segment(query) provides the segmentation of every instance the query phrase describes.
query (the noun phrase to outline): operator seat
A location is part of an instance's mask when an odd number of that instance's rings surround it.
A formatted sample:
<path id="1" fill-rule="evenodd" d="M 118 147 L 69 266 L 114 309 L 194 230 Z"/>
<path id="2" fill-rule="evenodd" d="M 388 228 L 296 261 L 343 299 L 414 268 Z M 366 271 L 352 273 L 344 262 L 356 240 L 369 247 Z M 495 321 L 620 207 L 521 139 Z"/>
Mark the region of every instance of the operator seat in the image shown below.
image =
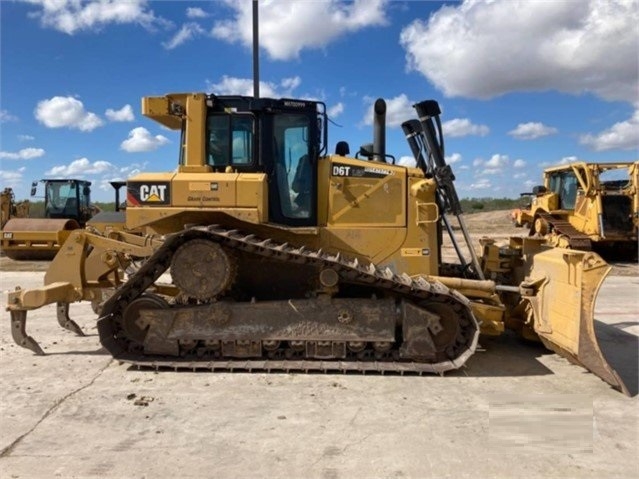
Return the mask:
<path id="1" fill-rule="evenodd" d="M 76 217 L 78 213 L 78 203 L 76 198 L 68 198 L 62 211 L 62 215 L 65 217 Z"/>
<path id="2" fill-rule="evenodd" d="M 298 160 L 298 164 L 296 170 L 291 186 L 292 191 L 296 193 L 295 203 L 299 211 L 308 213 L 310 209 L 311 196 L 311 187 L 312 177 L 311 162 L 309 156 L 305 154 Z"/>

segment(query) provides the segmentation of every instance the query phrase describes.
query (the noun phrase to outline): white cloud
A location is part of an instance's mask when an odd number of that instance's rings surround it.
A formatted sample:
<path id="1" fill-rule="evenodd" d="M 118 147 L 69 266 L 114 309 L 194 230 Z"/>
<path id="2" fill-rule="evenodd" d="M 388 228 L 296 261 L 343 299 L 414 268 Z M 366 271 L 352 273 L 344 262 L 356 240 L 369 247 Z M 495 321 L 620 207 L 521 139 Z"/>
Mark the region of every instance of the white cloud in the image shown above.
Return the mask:
<path id="1" fill-rule="evenodd" d="M 253 96 L 253 79 L 232 77 L 224 75 L 219 83 L 215 83 L 207 82 L 207 91 L 220 95 L 242 95 Z M 297 76 L 282 79 L 279 84 L 260 81 L 260 96 L 276 98 L 281 97 L 289 97 L 293 96 L 293 92 L 301 83 L 301 79 Z"/>
<path id="2" fill-rule="evenodd" d="M 397 161 L 396 165 L 397 164 L 401 166 L 410 167 L 415 167 L 416 165 L 416 161 L 414 157 L 412 156 L 401 156 Z"/>
<path id="3" fill-rule="evenodd" d="M 545 125 L 540 122 L 519 123 L 516 128 L 508 132 L 509 135 L 517 139 L 524 140 L 530 140 L 558 133 L 556 128 Z"/>
<path id="4" fill-rule="evenodd" d="M 342 114 L 344 110 L 344 106 L 343 103 L 339 102 L 338 103 L 329 108 L 328 109 L 327 114 L 329 118 L 335 118 Z"/>
<path id="5" fill-rule="evenodd" d="M 282 87 L 287 90 L 291 91 L 297 88 L 301 83 L 301 78 L 298 76 L 294 76 L 296 77 L 292 77 L 284 78 L 281 82 Z"/>
<path id="6" fill-rule="evenodd" d="M 501 168 L 507 166 L 509 162 L 509 159 L 507 155 L 494 154 L 489 160 L 485 162 L 485 166 L 489 168 Z"/>
<path id="7" fill-rule="evenodd" d="M 619 0 L 595 0 L 548 2 L 522 1 L 487 2 L 469 0 L 459 5 L 453 4 L 444 6 L 425 20 L 417 19 L 404 28 L 400 36 L 400 42 L 406 52 L 408 68 L 420 72 L 447 96 L 460 96 L 486 99 L 514 91 L 542 91 L 551 89 L 576 94 L 589 92 L 608 100 L 636 101 L 639 60 L 637 53 L 637 25 L 639 21 L 639 10 L 635 1 Z"/>
<path id="8" fill-rule="evenodd" d="M 460 162 L 462 159 L 462 158 L 461 154 L 457 153 L 454 153 L 445 157 L 445 160 L 447 164 L 452 164 Z"/>
<path id="9" fill-rule="evenodd" d="M 396 97 L 388 99 L 385 99 L 386 105 L 386 123 L 387 127 L 397 127 L 407 120 L 415 117 L 416 115 L 415 111 L 412 106 L 416 102 L 410 101 L 405 94 L 401 94 Z M 368 105 L 363 122 L 366 125 L 373 125 L 373 110 L 375 99 L 367 96 L 364 100 Z"/>
<path id="10" fill-rule="evenodd" d="M 114 192 L 113 186 L 109 183 L 112 181 L 122 181 L 133 176 L 138 174 L 147 167 L 148 163 L 144 162 L 145 163 L 133 163 L 122 167 L 118 167 L 114 165 L 110 168 L 97 180 L 93 180 L 96 188 L 113 194 Z"/>
<path id="11" fill-rule="evenodd" d="M 197 23 L 190 22 L 183 25 L 179 31 L 167 42 L 162 43 L 163 47 L 168 50 L 171 50 L 177 47 L 187 41 L 198 36 L 201 36 L 206 34 L 205 30 Z"/>
<path id="12" fill-rule="evenodd" d="M 138 174 L 142 171 L 145 170 L 148 165 L 148 161 L 141 164 L 139 163 L 133 163 L 119 168 L 118 172 L 125 178 Z"/>
<path id="13" fill-rule="evenodd" d="M 473 159 L 473 165 L 478 175 L 496 175 L 502 173 L 505 167 L 509 165 L 510 161 L 508 155 L 497 154 L 493 154 L 489 160 L 484 160 L 480 158 Z"/>
<path id="14" fill-rule="evenodd" d="M 44 173 L 49 176 L 72 177 L 82 177 L 89 174 L 102 174 L 114 170 L 114 165 L 106 161 L 98 161 L 92 162 L 85 157 L 73 161 L 67 165 L 57 165 Z"/>
<path id="15" fill-rule="evenodd" d="M 107 109 L 105 115 L 110 121 L 117 122 L 129 122 L 134 121 L 135 118 L 133 112 L 131 105 L 127 104 L 119 110 Z"/>
<path id="16" fill-rule="evenodd" d="M 402 156 L 397 160 L 397 164 L 404 166 L 416 167 L 416 161 L 413 156 Z M 462 159 L 462 155 L 458 153 L 454 153 L 445 157 L 446 164 L 452 164 L 459 163 Z"/>
<path id="17" fill-rule="evenodd" d="M 131 130 L 127 139 L 122 142 L 120 148 L 128 152 L 146 152 L 154 150 L 170 142 L 167 138 L 161 135 L 152 136 L 149 131 L 142 127 L 138 127 Z"/>
<path id="18" fill-rule="evenodd" d="M 482 189 L 488 189 L 492 188 L 492 184 L 490 180 L 486 178 L 480 178 L 475 182 L 469 185 L 469 189 L 473 190 Z"/>
<path id="19" fill-rule="evenodd" d="M 513 167 L 518 169 L 523 168 L 526 166 L 526 162 L 522 159 L 518 159 L 513 163 Z"/>
<path id="20" fill-rule="evenodd" d="M 318 2 L 303 2 L 292 0 L 283 0 L 268 2 L 260 2 L 260 47 L 264 49 L 273 60 L 288 60 L 299 57 L 300 52 L 304 49 L 321 49 L 341 36 L 374 26 L 382 26 L 388 24 L 385 16 L 386 0 L 357 0 L 348 3 L 335 0 L 329 0 Z M 252 44 L 252 2 L 244 1 L 224 0 L 234 12 L 232 20 L 216 21 L 211 33 L 215 38 L 233 43 L 240 43 L 250 48 Z"/>
<path id="21" fill-rule="evenodd" d="M 442 127 L 444 134 L 448 137 L 460 137 L 472 135 L 479 136 L 486 136 L 490 130 L 488 126 L 474 124 L 468 119 L 453 119 L 442 123 Z"/>
<path id="22" fill-rule="evenodd" d="M 567 156 L 569 157 L 564 157 L 560 159 L 560 161 L 556 164 L 561 165 L 565 165 L 576 162 L 581 161 L 577 156 Z"/>
<path id="23" fill-rule="evenodd" d="M 574 156 L 569 156 L 563 157 L 558 161 L 542 161 L 537 165 L 541 168 L 545 168 L 557 166 L 564 165 L 575 162 L 582 161 L 586 161 L 588 160 L 583 160 L 578 157 L 573 155 Z"/>
<path id="24" fill-rule="evenodd" d="M 639 148 L 639 109 L 637 109 L 631 118 L 625 121 L 616 123 L 609 128 L 595 135 L 590 134 L 584 135 L 580 138 L 580 143 L 588 146 L 596 151 L 603 151 L 615 149 L 619 149 L 626 150 Z"/>
<path id="25" fill-rule="evenodd" d="M 31 141 L 35 140 L 35 137 L 34 137 L 30 135 L 20 134 L 22 135 L 18 135 L 18 140 L 22 142 Z"/>
<path id="26" fill-rule="evenodd" d="M 27 160 L 40 157 L 45 154 L 45 150 L 40 148 L 26 148 L 20 150 L 17 152 L 10 152 L 0 151 L 0 159 L 21 160 Z"/>
<path id="27" fill-rule="evenodd" d="M 18 121 L 17 117 L 11 114 L 6 110 L 4 109 L 0 109 L 0 123 L 4 123 L 9 122 Z"/>
<path id="28" fill-rule="evenodd" d="M 187 18 L 205 18 L 209 16 L 209 14 L 207 13 L 202 9 L 198 7 L 191 7 L 187 8 L 186 13 Z"/>
<path id="29" fill-rule="evenodd" d="M 25 167 L 22 167 L 17 170 L 6 170 L 4 169 L 0 170 L 0 180 L 5 186 L 9 186 L 13 187 L 20 183 L 21 179 L 22 180 L 25 169 Z"/>
<path id="30" fill-rule="evenodd" d="M 138 24 L 148 29 L 152 29 L 156 25 L 169 26 L 170 22 L 154 15 L 153 11 L 148 9 L 147 0 L 93 0 L 89 1 L 71 0 L 26 0 L 27 3 L 40 7 L 40 9 L 29 14 L 30 17 L 39 18 L 41 25 L 46 26 L 67 34 L 72 35 L 80 31 L 96 31 L 109 24 Z"/>
<path id="31" fill-rule="evenodd" d="M 40 101 L 37 106 L 34 113 L 36 118 L 47 127 L 52 128 L 56 128 L 67 127 L 84 131 L 90 131 L 103 125 L 103 120 L 94 113 L 86 111 L 82 102 L 72 97 L 64 97 L 56 96 L 50 99 Z"/>

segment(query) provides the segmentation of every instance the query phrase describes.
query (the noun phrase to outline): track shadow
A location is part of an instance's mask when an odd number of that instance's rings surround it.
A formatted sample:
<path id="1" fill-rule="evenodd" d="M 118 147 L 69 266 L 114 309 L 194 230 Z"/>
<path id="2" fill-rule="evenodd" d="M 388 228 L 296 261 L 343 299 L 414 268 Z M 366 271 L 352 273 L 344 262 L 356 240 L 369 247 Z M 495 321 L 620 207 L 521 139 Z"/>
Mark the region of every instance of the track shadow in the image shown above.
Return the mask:
<path id="1" fill-rule="evenodd" d="M 613 325 L 604 323 L 598 320 L 594 321 L 595 332 L 600 348 L 605 358 L 609 364 L 618 374 L 625 384 L 631 397 L 633 397 L 639 394 L 639 337 L 633 334 L 628 333 L 619 328 L 625 326 L 630 326 L 638 324 L 637 322 L 621 322 Z"/>
<path id="2" fill-rule="evenodd" d="M 479 342 L 481 346 L 473 356 L 469 359 L 464 368 L 446 374 L 449 375 L 461 375 L 475 377 L 505 377 L 550 375 L 555 373 L 538 361 L 539 357 L 554 353 L 548 350 L 540 343 L 524 340 L 514 333 L 509 331 L 498 337 L 488 337 L 480 336 Z"/>
<path id="3" fill-rule="evenodd" d="M 85 351 L 87 350 L 79 351 L 74 351 L 52 352 L 48 352 L 45 348 L 45 356 L 71 356 L 75 355 L 80 356 L 106 356 L 111 354 L 104 348 L 100 347 L 99 349 L 91 351 Z"/>

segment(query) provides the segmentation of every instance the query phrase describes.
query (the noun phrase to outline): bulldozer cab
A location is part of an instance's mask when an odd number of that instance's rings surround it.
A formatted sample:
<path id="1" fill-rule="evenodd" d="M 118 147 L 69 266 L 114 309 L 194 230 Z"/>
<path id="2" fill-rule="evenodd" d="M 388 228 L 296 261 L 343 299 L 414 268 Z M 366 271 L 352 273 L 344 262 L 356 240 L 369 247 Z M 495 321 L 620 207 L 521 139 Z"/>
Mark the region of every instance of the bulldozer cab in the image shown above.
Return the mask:
<path id="1" fill-rule="evenodd" d="M 58 219 L 75 219 L 80 225 L 84 225 L 91 217 L 90 198 L 90 182 L 81 180 L 54 180 L 46 179 L 41 181 L 45 186 L 45 218 Z M 32 183 L 32 196 L 34 196 L 37 188 L 37 182 Z"/>
<path id="2" fill-rule="evenodd" d="M 259 107 L 251 111 L 237 111 L 241 108 L 250 109 L 250 104 L 242 105 L 241 99 L 233 99 L 234 111 L 227 106 L 221 111 L 215 107 L 208 109 L 206 123 L 206 163 L 215 171 L 267 172 L 269 180 L 269 219 L 274 222 L 290 226 L 308 226 L 317 224 L 317 187 L 316 164 L 321 141 L 318 126 L 318 111 L 315 102 L 296 102 L 292 109 L 283 101 L 278 106 L 267 100 L 268 108 Z M 261 154 L 256 155 L 259 147 Z M 224 101 L 218 97 L 218 102 Z"/>
<path id="3" fill-rule="evenodd" d="M 196 207 L 205 203 L 209 209 L 232 214 L 235 208 L 257 205 L 256 221 L 273 223 L 289 227 L 318 226 L 318 181 L 317 172 L 320 155 L 326 150 L 325 104 L 315 101 L 192 94 L 172 94 L 162 97 L 148 97 L 143 100 L 143 114 L 171 128 L 181 131 L 180 159 L 177 174 L 127 182 L 127 202 L 132 219 L 142 208 L 152 207 L 154 216 L 164 207 Z M 196 212 L 188 212 L 190 222 L 199 222 Z M 154 228 L 164 228 L 162 222 L 155 221 Z M 157 195 L 150 194 L 153 188 L 157 189 Z M 256 187 L 255 194 L 248 191 Z"/>
<path id="4" fill-rule="evenodd" d="M 548 179 L 548 190 L 558 195 L 559 203 L 559 209 L 568 210 L 574 209 L 577 196 L 577 192 L 579 185 L 576 175 L 572 170 L 553 173 Z"/>

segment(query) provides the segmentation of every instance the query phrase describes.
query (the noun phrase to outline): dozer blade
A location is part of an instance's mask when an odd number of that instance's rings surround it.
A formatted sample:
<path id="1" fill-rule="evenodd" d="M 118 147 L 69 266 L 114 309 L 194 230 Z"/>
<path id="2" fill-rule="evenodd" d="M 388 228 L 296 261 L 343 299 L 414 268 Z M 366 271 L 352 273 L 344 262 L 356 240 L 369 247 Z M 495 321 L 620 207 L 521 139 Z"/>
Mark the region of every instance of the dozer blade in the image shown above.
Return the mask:
<path id="1" fill-rule="evenodd" d="M 532 260 L 532 267 L 530 275 L 522 285 L 525 290 L 527 284 L 534 292 L 532 297 L 524 295 L 531 303 L 534 315 L 533 326 L 535 331 L 546 346 L 571 361 L 584 367 L 617 389 L 629 396 L 628 389 L 616 371 L 611 367 L 603 356 L 595 336 L 594 325 L 594 306 L 599 289 L 611 268 L 597 253 L 555 248 L 535 254 Z"/>

